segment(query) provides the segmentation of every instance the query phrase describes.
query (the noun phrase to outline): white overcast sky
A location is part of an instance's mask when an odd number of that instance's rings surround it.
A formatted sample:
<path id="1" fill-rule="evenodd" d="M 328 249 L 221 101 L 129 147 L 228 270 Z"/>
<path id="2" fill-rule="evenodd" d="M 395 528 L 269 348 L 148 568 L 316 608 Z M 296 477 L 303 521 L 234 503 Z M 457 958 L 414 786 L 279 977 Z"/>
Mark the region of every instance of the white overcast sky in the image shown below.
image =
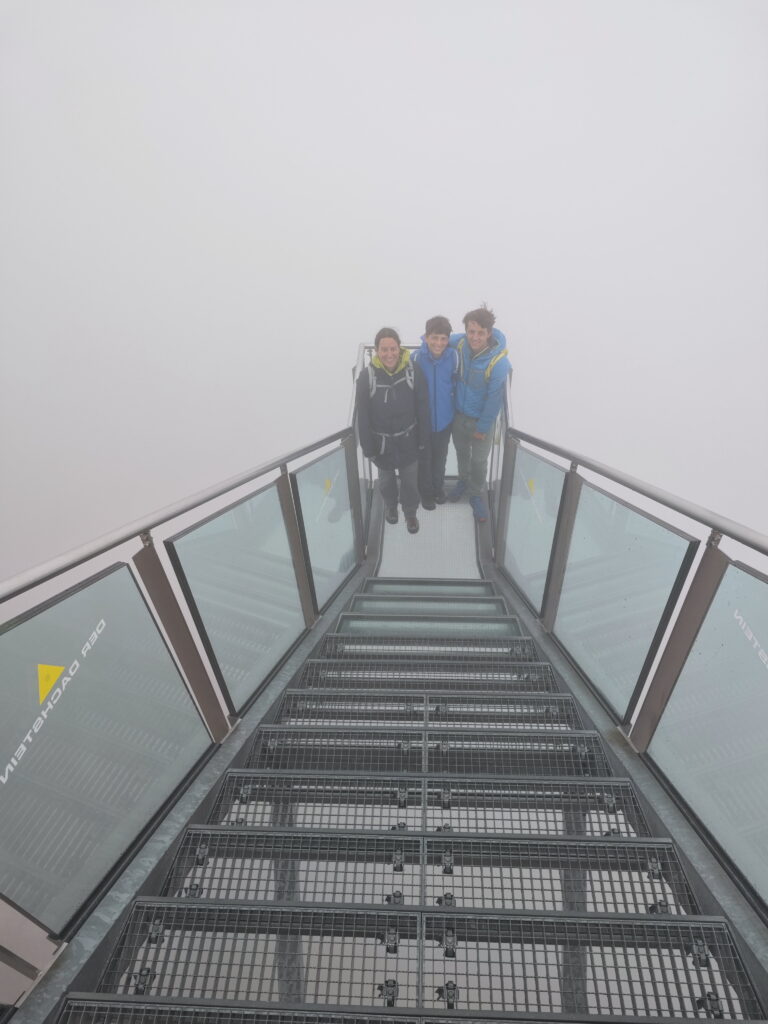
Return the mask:
<path id="1" fill-rule="evenodd" d="M 768 533 L 766 450 L 768 424 L 768 4 L 762 0 L 308 0 L 2 0 L 0 15 L 0 578 L 6 578 L 345 424 L 355 349 L 385 323 L 415 341 L 427 317 L 442 312 L 454 321 L 485 299 L 511 344 L 516 426 L 606 462 Z"/>

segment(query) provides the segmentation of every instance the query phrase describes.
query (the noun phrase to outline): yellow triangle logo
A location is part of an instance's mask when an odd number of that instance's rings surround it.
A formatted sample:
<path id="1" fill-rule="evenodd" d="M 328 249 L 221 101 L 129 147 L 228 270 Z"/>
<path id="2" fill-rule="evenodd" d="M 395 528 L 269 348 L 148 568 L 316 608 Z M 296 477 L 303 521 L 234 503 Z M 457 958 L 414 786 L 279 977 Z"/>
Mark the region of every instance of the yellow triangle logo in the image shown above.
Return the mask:
<path id="1" fill-rule="evenodd" d="M 65 670 L 65 666 L 38 665 L 39 703 L 42 704 L 62 674 Z"/>
<path id="2" fill-rule="evenodd" d="M 326 478 L 324 482 L 324 490 L 327 495 L 332 488 L 332 481 L 330 478 Z"/>

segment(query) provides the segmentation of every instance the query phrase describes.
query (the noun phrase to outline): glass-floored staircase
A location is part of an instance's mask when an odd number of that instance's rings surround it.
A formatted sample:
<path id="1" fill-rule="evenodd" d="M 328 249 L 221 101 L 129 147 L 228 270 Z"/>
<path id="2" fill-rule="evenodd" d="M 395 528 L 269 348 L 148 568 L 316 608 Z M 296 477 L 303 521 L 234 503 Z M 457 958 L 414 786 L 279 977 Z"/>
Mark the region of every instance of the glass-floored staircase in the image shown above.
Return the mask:
<path id="1" fill-rule="evenodd" d="M 135 900 L 102 952 L 94 992 L 67 994 L 56 1015 L 61 1024 L 266 1024 L 531 1018 L 756 1019 L 764 1017 L 756 992 L 725 919 L 704 915 L 673 842 L 650 831 L 649 817 L 633 785 L 492 582 L 478 580 L 375 579 L 367 580 L 271 709 L 206 804 L 207 821 L 187 826 L 151 892 Z"/>

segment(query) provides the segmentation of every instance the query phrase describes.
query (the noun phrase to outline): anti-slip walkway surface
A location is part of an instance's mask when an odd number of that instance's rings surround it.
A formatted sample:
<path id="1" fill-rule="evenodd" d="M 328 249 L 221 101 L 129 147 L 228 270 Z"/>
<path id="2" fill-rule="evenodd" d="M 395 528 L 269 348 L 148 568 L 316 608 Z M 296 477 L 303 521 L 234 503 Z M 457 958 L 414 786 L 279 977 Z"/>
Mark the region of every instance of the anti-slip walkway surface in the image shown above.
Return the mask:
<path id="1" fill-rule="evenodd" d="M 653 833 L 641 797 L 492 583 L 471 579 L 416 579 L 400 565 L 398 578 L 369 579 L 293 678 L 208 801 L 205 819 L 187 827 L 151 891 L 136 899 L 92 972 L 92 994 L 69 996 L 59 1014 L 65 1024 L 278 1024 L 322 1022 L 488 1020 L 490 1015 L 573 1020 L 756 1019 L 764 1014 L 727 921 L 704 914 L 673 842 Z M 391 552 L 430 536 L 407 537 L 402 524 Z M 461 507 L 439 511 L 445 524 L 463 514 Z"/>
<path id="2" fill-rule="evenodd" d="M 480 573 L 477 561 L 472 510 L 465 499 L 455 504 L 448 502 L 432 511 L 417 510 L 420 527 L 419 534 L 409 535 L 402 514 L 396 525 L 384 524 L 382 555 L 378 573 L 381 577 L 448 578 L 479 579 Z"/>

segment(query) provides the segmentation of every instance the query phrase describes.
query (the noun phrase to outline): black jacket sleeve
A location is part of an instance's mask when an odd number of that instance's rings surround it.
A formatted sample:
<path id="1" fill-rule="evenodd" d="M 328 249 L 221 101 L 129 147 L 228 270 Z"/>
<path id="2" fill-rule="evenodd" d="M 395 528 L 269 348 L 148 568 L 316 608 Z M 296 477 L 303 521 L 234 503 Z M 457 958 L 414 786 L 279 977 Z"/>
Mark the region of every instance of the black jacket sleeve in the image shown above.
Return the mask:
<path id="1" fill-rule="evenodd" d="M 371 427 L 370 418 L 370 396 L 368 370 L 364 368 L 357 380 L 356 391 L 356 416 L 359 440 L 364 455 L 368 458 L 372 458 L 377 454 L 375 440 Z"/>

